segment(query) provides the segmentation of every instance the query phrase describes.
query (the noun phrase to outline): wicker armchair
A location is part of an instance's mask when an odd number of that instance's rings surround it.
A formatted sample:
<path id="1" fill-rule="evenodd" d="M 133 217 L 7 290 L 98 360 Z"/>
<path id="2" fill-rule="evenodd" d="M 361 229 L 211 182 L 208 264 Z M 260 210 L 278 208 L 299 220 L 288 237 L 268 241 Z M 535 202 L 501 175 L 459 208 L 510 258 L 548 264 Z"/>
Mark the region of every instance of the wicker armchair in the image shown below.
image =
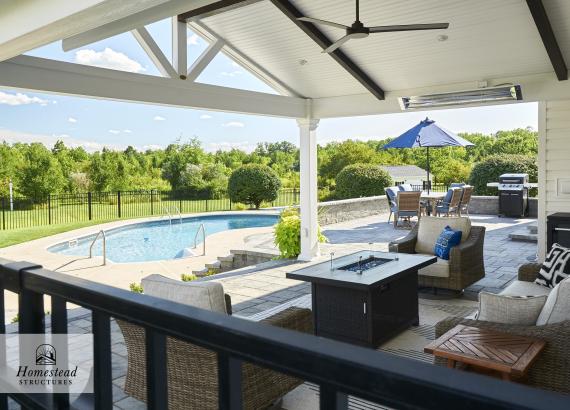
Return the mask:
<path id="1" fill-rule="evenodd" d="M 476 226 L 472 226 L 469 237 L 459 245 L 452 248 L 450 253 L 449 266 L 449 276 L 445 277 L 418 275 L 419 286 L 426 287 L 440 288 L 460 291 L 481 279 L 485 276 L 483 250 L 485 231 L 485 227 Z M 389 251 L 403 253 L 416 253 L 415 248 L 420 221 L 411 231 L 407 236 L 399 240 L 394 241 L 389 244 Z"/>
<path id="2" fill-rule="evenodd" d="M 502 324 L 461 318 L 457 317 L 450 317 L 438 323 L 435 330 L 437 338 L 459 324 L 481 328 L 489 329 L 510 334 L 538 338 L 546 341 L 546 347 L 531 367 L 528 376 L 528 384 L 541 388 L 564 393 L 570 393 L 570 351 L 567 346 L 570 339 L 570 321 L 540 326 L 529 326 Z M 541 264 L 525 264 L 519 268 L 518 280 L 530 282 L 534 281 L 540 268 Z M 446 365 L 446 360 L 436 359 L 436 364 Z"/>
<path id="3" fill-rule="evenodd" d="M 168 389 L 169 409 L 194 409 L 199 410 L 218 409 L 218 390 L 217 353 L 195 345 L 172 338 L 168 338 L 167 343 Z M 301 380 L 264 368 L 246 363 L 242 367 L 243 409 L 264 409 L 269 407 L 287 393 L 302 383 Z M 116 320 L 125 338 L 128 354 L 128 367 L 124 391 L 136 399 L 146 402 L 146 382 L 145 333 L 143 328 L 127 322 Z M 312 334 L 313 328 L 311 310 L 291 307 L 259 322 L 271 325 Z"/>

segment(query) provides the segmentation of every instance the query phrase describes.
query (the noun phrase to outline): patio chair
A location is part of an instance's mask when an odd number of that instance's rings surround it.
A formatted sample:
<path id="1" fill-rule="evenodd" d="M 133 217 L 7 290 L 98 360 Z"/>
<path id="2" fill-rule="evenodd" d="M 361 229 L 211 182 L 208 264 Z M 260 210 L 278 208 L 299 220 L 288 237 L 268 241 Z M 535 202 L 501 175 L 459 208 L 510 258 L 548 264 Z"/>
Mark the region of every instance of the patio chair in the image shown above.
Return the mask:
<path id="1" fill-rule="evenodd" d="M 455 183 L 451 183 L 449 186 L 449 188 L 462 188 L 468 184 L 461 182 L 457 183 L 457 182 Z"/>
<path id="2" fill-rule="evenodd" d="M 458 209 L 458 215 L 460 216 L 465 212 L 466 215 L 469 216 L 469 206 L 471 199 L 473 190 L 473 186 L 465 185 L 463 188 L 463 190 Z"/>
<path id="3" fill-rule="evenodd" d="M 544 325 L 515 325 L 468 319 L 457 317 L 449 317 L 435 325 L 436 339 L 459 324 L 497 331 L 514 335 L 530 337 L 545 340 L 547 345 L 530 368 L 526 383 L 539 388 L 570 394 L 570 365 L 570 351 L 567 346 L 570 339 L 570 320 Z M 515 296 L 538 296 L 549 293 L 550 289 L 534 283 L 542 264 L 530 263 L 520 266 L 518 273 L 518 280 L 509 285 L 501 294 Z M 440 365 L 446 365 L 446 361 L 438 358 L 435 362 Z"/>
<path id="4" fill-rule="evenodd" d="M 436 216 L 439 216 L 444 213 L 447 217 L 451 214 L 458 214 L 460 199 L 461 201 L 462 189 L 460 188 L 450 188 L 447 193 L 443 200 L 437 203 L 435 208 Z"/>
<path id="5" fill-rule="evenodd" d="M 389 223 L 393 213 L 397 212 L 397 205 L 396 200 L 399 189 L 397 186 L 395 186 L 391 187 L 385 188 L 385 192 L 387 197 L 388 202 L 390 211 L 388 221 Z"/>
<path id="6" fill-rule="evenodd" d="M 485 276 L 483 249 L 485 233 L 485 227 L 471 226 L 470 218 L 462 217 L 445 218 L 441 217 L 423 217 L 406 237 L 389 243 L 389 252 L 426 254 L 434 256 L 434 247 L 438 237 L 446 226 L 450 226 L 453 230 L 461 230 L 463 233 L 460 245 L 451 248 L 449 261 L 438 258 L 436 263 L 419 270 L 418 275 L 419 286 L 446 289 L 457 291 L 461 291 Z"/>
<path id="7" fill-rule="evenodd" d="M 218 409 L 218 358 L 216 352 L 171 337 L 167 338 L 167 377 L 169 409 Z M 144 292 L 151 295 L 225 314 L 231 314 L 231 299 L 224 293 L 222 284 L 213 281 L 183 282 L 167 278 L 160 275 L 152 275 L 142 280 Z M 248 363 L 242 363 L 242 388 L 243 408 L 252 410 L 267 408 L 271 406 L 287 393 L 302 383 L 299 379 Z M 144 328 L 121 320 L 117 321 L 127 344 L 128 367 L 124 391 L 136 399 L 146 402 L 146 349 Z M 308 333 L 313 331 L 311 310 L 291 307 L 259 322 L 265 324 Z"/>
<path id="8" fill-rule="evenodd" d="M 421 192 L 417 191 L 409 192 L 399 191 L 396 196 L 396 209 L 394 213 L 394 228 L 397 228 L 399 219 L 403 218 L 409 221 L 413 217 L 417 217 L 419 221 L 421 214 L 421 209 L 420 202 Z"/>

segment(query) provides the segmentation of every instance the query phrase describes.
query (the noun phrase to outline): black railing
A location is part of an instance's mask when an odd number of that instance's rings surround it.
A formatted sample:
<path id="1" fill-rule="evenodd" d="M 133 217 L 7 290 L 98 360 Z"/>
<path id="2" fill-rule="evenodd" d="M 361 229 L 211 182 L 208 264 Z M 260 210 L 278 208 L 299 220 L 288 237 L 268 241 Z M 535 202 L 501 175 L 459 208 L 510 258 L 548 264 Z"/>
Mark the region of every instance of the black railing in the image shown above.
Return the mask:
<path id="1" fill-rule="evenodd" d="M 147 340 L 147 393 L 149 409 L 168 409 L 167 384 L 166 335 L 215 351 L 218 355 L 219 404 L 221 409 L 241 409 L 241 363 L 249 362 L 320 385 L 320 409 L 347 409 L 347 394 L 398 409 L 542 409 L 555 410 L 568 408 L 568 397 L 503 381 L 402 358 L 389 354 L 211 312 L 149 296 L 135 293 L 46 270 L 27 262 L 9 263 L 0 259 L 0 314 L 4 315 L 3 290 L 19 293 L 19 333 L 45 333 L 44 314 L 44 294 L 51 297 L 52 332 L 67 333 L 66 301 L 92 310 L 92 322 L 94 358 L 94 393 L 80 398 L 92 403 L 96 409 L 112 409 L 111 339 L 110 328 L 111 318 L 121 319 L 144 327 Z M 67 396 L 27 394 L 9 395 L 25 408 L 67 408 Z M 0 395 L 0 408 L 7 408 L 7 394 Z"/>
<path id="2" fill-rule="evenodd" d="M 188 191 L 152 191 L 143 191 L 92 192 L 68 194 L 52 194 L 45 197 L 29 198 L 31 197 L 14 196 L 11 201 L 8 197 L 0 197 L 0 230 L 8 230 L 62 224 L 66 224 L 91 221 L 109 221 L 114 219 L 144 217 L 163 214 L 165 208 L 172 212 L 191 213 L 221 211 L 228 211 L 239 209 L 229 198 L 209 199 L 196 198 L 196 193 Z M 281 189 L 275 201 L 263 204 L 263 206 L 287 206 L 299 204 L 299 189 Z"/>
<path id="3" fill-rule="evenodd" d="M 447 192 L 449 188 L 450 187 L 446 184 L 442 183 L 432 183 L 430 180 L 430 191 L 435 192 Z M 423 181 L 422 185 L 418 184 L 410 184 L 412 188 L 416 191 L 423 191 L 428 189 L 428 183 L 427 181 Z M 395 182 L 396 187 L 397 186 L 405 184 L 405 182 Z"/>

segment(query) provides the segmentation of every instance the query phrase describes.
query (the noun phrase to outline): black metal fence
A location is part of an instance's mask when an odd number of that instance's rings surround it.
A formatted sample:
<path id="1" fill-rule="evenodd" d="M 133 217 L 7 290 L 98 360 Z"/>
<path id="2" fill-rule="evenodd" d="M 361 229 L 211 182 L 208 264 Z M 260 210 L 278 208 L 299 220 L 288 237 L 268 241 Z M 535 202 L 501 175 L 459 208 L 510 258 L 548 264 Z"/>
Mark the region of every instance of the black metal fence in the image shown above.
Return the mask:
<path id="1" fill-rule="evenodd" d="M 229 198 L 213 199 L 196 199 L 194 193 L 185 191 L 154 191 L 89 192 L 85 193 L 48 195 L 42 198 L 31 198 L 19 196 L 14 196 L 11 201 L 8 197 L 0 197 L 0 230 L 8 230 L 41 226 L 91 221 L 104 221 L 125 218 L 131 218 L 169 214 L 226 211 L 240 209 L 241 204 L 233 204 Z M 299 204 L 299 189 L 284 189 L 279 191 L 277 199 L 270 203 L 263 204 L 263 206 L 287 206 Z"/>
<path id="2" fill-rule="evenodd" d="M 348 394 L 396 409 L 480 409 L 493 410 L 568 409 L 568 396 L 399 357 L 390 354 L 236 318 L 133 292 L 46 270 L 36 264 L 25 262 L 10 263 L 0 258 L 0 317 L 4 318 L 4 289 L 18 294 L 19 333 L 43 334 L 47 332 L 44 313 L 44 296 L 51 296 L 51 333 L 66 334 L 68 329 L 67 302 L 91 309 L 94 359 L 94 394 L 83 394 L 79 401 L 96 409 L 113 409 L 111 318 L 121 319 L 143 327 L 146 335 L 146 362 L 148 409 L 168 409 L 168 374 L 166 337 L 172 337 L 192 343 L 217 353 L 219 409 L 235 410 L 242 409 L 242 364 L 246 362 L 294 376 L 320 386 L 320 409 L 348 409 Z M 69 396 L 65 394 L 5 394 L 0 394 L 0 409 L 8 409 L 8 396 L 27 409 L 69 409 Z M 6 329 L 3 319 L 0 323 L 0 334 L 4 334 Z"/>
<path id="3" fill-rule="evenodd" d="M 435 192 L 447 192 L 449 188 L 450 187 L 446 184 L 440 183 L 431 183 L 431 180 L 430 183 L 430 188 L 429 186 L 430 191 Z M 417 191 L 423 191 L 428 189 L 428 185 L 427 181 L 423 181 L 422 185 L 416 184 L 411 184 L 412 188 Z M 405 182 L 395 182 L 396 187 L 397 186 L 405 184 Z"/>

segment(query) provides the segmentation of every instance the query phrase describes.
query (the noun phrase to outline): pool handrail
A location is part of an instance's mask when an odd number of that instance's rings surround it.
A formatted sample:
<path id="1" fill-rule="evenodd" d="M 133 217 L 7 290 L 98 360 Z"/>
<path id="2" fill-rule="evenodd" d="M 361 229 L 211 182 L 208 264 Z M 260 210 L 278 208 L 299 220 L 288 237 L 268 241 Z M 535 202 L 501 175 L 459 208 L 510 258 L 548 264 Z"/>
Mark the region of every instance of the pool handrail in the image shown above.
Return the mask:
<path id="1" fill-rule="evenodd" d="M 205 227 L 203 223 L 201 223 L 195 235 L 194 241 L 194 245 L 193 249 L 196 249 L 197 245 L 197 241 L 198 235 L 201 231 L 203 235 L 203 246 L 202 255 L 203 257 L 206 253 L 206 240 Z"/>
<path id="2" fill-rule="evenodd" d="M 180 224 L 182 224 L 182 217 L 181 212 L 178 206 L 174 205 L 173 207 L 176 212 L 177 213 L 179 218 Z"/>
<path id="3" fill-rule="evenodd" d="M 168 208 L 163 205 L 162 207 L 163 213 L 161 217 L 168 216 L 170 225 L 172 225 L 172 216 L 168 209 Z"/>
<path id="4" fill-rule="evenodd" d="M 103 266 L 107 265 L 106 264 L 106 235 L 104 231 L 105 230 L 100 230 L 95 237 L 90 246 L 89 251 L 89 258 L 92 258 L 92 250 L 94 245 L 99 237 L 102 235 L 103 241 Z"/>

